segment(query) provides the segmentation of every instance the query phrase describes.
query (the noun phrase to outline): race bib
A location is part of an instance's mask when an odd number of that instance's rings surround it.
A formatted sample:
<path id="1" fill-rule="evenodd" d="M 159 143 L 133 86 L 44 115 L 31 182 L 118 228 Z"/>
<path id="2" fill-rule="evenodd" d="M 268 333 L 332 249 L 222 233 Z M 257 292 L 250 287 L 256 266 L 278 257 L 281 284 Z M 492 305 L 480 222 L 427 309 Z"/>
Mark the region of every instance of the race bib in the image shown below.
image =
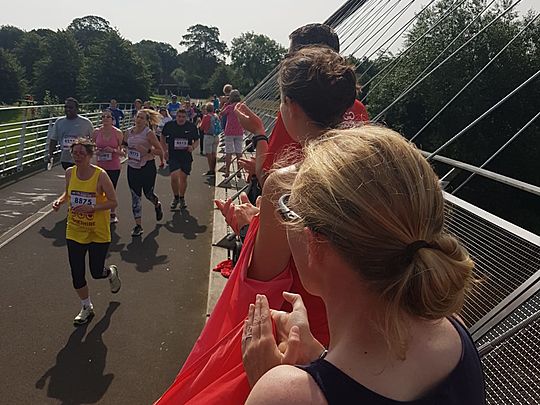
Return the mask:
<path id="1" fill-rule="evenodd" d="M 95 206 L 96 204 L 96 193 L 84 192 L 72 190 L 70 193 L 70 206 L 73 207 L 84 205 Z"/>
<path id="2" fill-rule="evenodd" d="M 182 138 L 175 138 L 174 141 L 174 149 L 177 150 L 186 150 L 188 147 L 188 139 Z"/>
<path id="3" fill-rule="evenodd" d="M 112 159 L 112 153 L 108 152 L 102 152 L 97 155 L 97 160 L 98 162 L 107 161 L 111 161 Z"/>
<path id="4" fill-rule="evenodd" d="M 128 158 L 131 160 L 140 161 L 141 159 L 141 153 L 138 151 L 134 149 L 128 149 Z"/>
<path id="5" fill-rule="evenodd" d="M 65 150 L 70 150 L 72 144 L 76 141 L 77 137 L 64 137 L 62 140 L 62 149 Z"/>

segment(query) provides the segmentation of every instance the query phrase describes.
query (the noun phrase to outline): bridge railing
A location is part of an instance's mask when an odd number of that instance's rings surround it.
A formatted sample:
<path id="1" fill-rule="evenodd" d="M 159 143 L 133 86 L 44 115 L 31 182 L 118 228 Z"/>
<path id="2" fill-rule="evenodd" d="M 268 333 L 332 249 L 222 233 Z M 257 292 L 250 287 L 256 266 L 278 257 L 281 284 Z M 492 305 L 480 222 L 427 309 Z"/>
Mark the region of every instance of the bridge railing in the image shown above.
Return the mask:
<path id="1" fill-rule="evenodd" d="M 0 178 L 4 178 L 33 166 L 44 164 L 48 157 L 48 145 L 51 131 L 57 119 L 63 117 L 63 104 L 55 105 L 36 105 L 16 107 L 8 107 L 0 108 Z M 96 128 L 100 125 L 102 110 L 108 107 L 108 103 L 86 103 L 80 105 L 80 115 L 89 119 Z M 125 118 L 121 122 L 121 130 L 126 128 L 132 124 L 131 110 L 133 106 L 129 103 L 123 103 L 118 106 L 124 113 Z M 59 153 L 59 149 L 55 154 Z"/>

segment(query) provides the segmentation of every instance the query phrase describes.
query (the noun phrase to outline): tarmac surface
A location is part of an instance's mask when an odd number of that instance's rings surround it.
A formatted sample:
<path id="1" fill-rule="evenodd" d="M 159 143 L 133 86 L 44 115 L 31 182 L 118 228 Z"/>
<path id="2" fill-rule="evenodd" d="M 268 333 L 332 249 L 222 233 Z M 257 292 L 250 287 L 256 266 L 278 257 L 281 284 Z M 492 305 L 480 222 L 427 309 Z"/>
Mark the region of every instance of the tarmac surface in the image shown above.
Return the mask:
<path id="1" fill-rule="evenodd" d="M 137 239 L 130 236 L 134 224 L 131 212 L 131 199 L 124 165 L 117 190 L 119 205 L 117 211 L 120 222 L 111 228 L 112 238 L 107 264 L 118 264 L 123 289 L 117 294 L 110 294 L 108 280 L 92 280 L 88 268 L 86 275 L 96 315 L 88 325 L 74 328 L 72 321 L 80 308 L 80 302 L 72 286 L 65 239 L 65 206 L 57 213 L 50 211 L 51 202 L 63 191 L 65 184 L 61 167 L 55 166 L 51 172 L 42 171 L 0 188 L 0 266 L 2 274 L 0 285 L 0 404 L 152 404 L 173 381 L 204 324 L 206 317 L 212 235 L 214 185 L 200 174 L 207 170 L 206 158 L 194 153 L 193 169 L 186 196 L 188 209 L 170 213 L 171 189 L 166 171 L 157 175 L 156 192 L 164 206 L 164 218 L 157 224 L 153 207 L 147 200 L 143 200 L 143 220 L 144 234 Z"/>

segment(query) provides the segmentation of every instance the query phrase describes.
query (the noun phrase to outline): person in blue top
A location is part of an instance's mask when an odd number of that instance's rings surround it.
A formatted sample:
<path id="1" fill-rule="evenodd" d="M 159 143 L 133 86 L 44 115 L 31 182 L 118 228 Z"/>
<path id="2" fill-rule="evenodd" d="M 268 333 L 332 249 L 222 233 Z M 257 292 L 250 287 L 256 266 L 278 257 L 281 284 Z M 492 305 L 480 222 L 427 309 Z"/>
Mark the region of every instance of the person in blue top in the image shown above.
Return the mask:
<path id="1" fill-rule="evenodd" d="M 214 111 L 218 111 L 219 109 L 220 103 L 219 99 L 215 93 L 212 100 Z"/>
<path id="2" fill-rule="evenodd" d="M 109 109 L 111 112 L 113 119 L 115 128 L 120 128 L 120 124 L 122 119 L 124 119 L 124 114 L 122 110 L 118 108 L 116 99 L 111 99 Z"/>
<path id="3" fill-rule="evenodd" d="M 179 103 L 176 95 L 172 95 L 171 98 L 171 102 L 168 103 L 166 107 L 172 119 L 174 120 L 176 116 L 176 113 L 182 106 L 180 102 Z"/>
<path id="4" fill-rule="evenodd" d="M 245 370 L 252 389 L 245 404 L 340 404 L 485 405 L 484 379 L 480 359 L 472 339 L 459 317 L 466 293 L 474 283 L 472 258 L 458 240 L 444 230 L 444 197 L 436 174 L 417 148 L 396 132 L 377 125 L 365 125 L 358 128 L 332 130 L 303 148 L 303 162 L 278 170 L 270 184 L 268 179 L 264 186 L 278 197 L 276 208 L 302 283 L 307 292 L 322 298 L 325 305 L 331 339 L 327 349 L 311 336 L 307 314 L 300 295 L 283 293 L 285 300 L 292 304 L 293 312 L 270 311 L 266 297 L 258 294 L 255 305 L 251 303 L 242 338 L 242 356 Z M 306 119 L 295 105 L 295 100 L 285 96 L 280 108 L 286 125 Z"/>

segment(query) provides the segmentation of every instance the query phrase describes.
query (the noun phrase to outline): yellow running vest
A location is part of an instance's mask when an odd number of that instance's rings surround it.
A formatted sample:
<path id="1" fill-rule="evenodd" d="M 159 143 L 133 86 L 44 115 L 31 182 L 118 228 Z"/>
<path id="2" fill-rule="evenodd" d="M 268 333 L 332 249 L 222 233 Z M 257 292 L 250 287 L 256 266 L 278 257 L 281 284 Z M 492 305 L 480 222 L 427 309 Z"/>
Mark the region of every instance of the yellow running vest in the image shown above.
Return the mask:
<path id="1" fill-rule="evenodd" d="M 97 184 L 99 176 L 104 170 L 98 167 L 91 165 L 95 170 L 91 178 L 87 180 L 80 180 L 77 176 L 77 166 L 73 166 L 70 181 L 68 187 L 68 200 L 69 206 L 67 220 L 66 238 L 77 242 L 83 244 L 94 242 L 105 243 L 111 241 L 110 224 L 110 210 L 102 210 L 91 213 L 73 213 L 71 208 L 80 205 L 85 204 L 94 206 L 107 201 L 104 193 L 97 195 Z"/>

